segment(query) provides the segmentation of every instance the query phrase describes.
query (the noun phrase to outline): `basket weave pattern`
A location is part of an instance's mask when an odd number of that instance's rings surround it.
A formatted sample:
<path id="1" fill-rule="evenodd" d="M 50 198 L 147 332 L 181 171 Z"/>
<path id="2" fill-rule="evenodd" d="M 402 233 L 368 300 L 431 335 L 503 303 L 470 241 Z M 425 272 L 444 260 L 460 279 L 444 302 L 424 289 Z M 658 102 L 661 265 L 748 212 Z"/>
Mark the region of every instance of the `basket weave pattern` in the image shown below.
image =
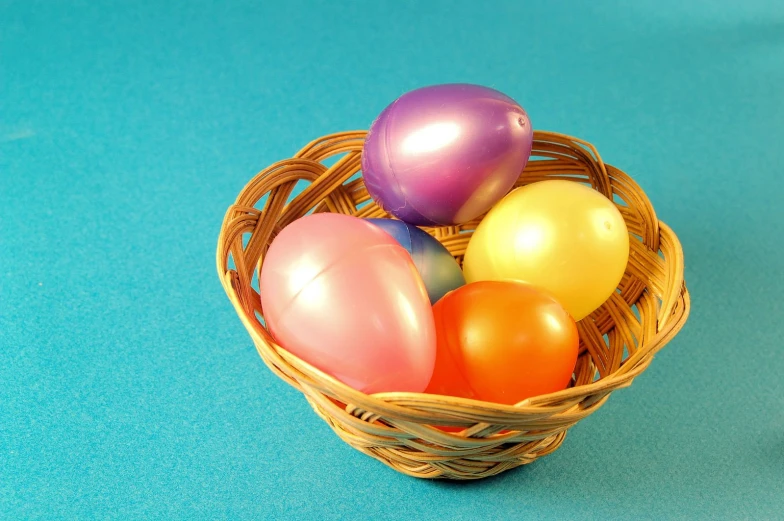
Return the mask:
<path id="1" fill-rule="evenodd" d="M 348 444 L 405 474 L 425 478 L 475 479 L 490 476 L 532 461 L 559 448 L 567 429 L 599 408 L 614 390 L 627 386 L 648 367 L 655 353 L 674 337 L 686 321 L 689 310 L 689 296 L 683 280 L 684 259 L 680 243 L 669 227 L 658 221 L 649 200 L 636 183 L 622 171 L 603 163 L 595 147 L 583 141 L 556 133 L 535 132 L 532 157 L 515 186 L 548 179 L 564 179 L 585 183 L 616 202 L 630 233 L 630 259 L 619 288 L 601 308 L 579 322 L 580 353 L 569 389 L 531 398 L 513 406 L 417 393 L 363 394 L 326 375 L 278 346 L 263 325 L 260 298 L 254 286 L 269 244 L 283 227 L 300 217 L 312 212 L 335 212 L 362 217 L 389 217 L 369 197 L 361 178 L 349 180 L 359 172 L 364 130 L 328 135 L 307 145 L 292 159 L 283 160 L 261 171 L 248 183 L 226 214 L 218 241 L 217 266 L 221 282 L 264 362 L 275 374 L 302 392 L 317 414 Z M 427 228 L 460 262 L 479 218 L 463 225 Z M 311 183 L 289 203 L 290 195 L 300 179 Z M 328 168 L 323 161 L 335 155 L 342 156 Z M 435 426 L 458 427 L 448 432 Z"/>

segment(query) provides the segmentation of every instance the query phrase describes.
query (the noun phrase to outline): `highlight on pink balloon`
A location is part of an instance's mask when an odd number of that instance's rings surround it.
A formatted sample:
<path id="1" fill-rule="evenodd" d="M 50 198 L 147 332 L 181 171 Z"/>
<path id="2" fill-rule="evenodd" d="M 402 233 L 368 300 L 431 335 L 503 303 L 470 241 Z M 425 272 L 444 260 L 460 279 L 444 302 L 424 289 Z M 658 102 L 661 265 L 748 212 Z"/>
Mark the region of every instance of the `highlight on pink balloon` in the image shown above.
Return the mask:
<path id="1" fill-rule="evenodd" d="M 366 393 L 397 391 L 422 392 L 427 387 L 434 368 L 436 345 L 434 320 L 427 292 L 410 255 L 395 239 L 377 227 L 360 219 L 340 214 L 320 213 L 303 217 L 286 226 L 273 241 L 263 261 L 260 279 L 260 291 L 265 320 L 273 336 L 280 345 L 303 360 L 352 387 Z"/>

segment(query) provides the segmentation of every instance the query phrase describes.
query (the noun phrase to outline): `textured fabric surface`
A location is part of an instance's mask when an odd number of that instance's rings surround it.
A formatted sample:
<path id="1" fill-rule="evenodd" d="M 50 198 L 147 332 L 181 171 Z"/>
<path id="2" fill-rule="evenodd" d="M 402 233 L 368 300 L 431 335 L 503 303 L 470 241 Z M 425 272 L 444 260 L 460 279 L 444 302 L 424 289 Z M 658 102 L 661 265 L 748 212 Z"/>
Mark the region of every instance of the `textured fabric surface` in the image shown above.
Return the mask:
<path id="1" fill-rule="evenodd" d="M 782 343 L 784 152 L 784 5 L 780 2 L 572 2 L 557 10 L 544 2 L 421 2 L 235 1 L 57 2 L 0 0 L 0 519 L 26 519 L 702 519 L 779 518 L 784 507 L 784 353 Z M 264 367 L 216 279 L 213 253 L 223 212 L 256 170 L 292 154 L 312 138 L 339 130 L 365 128 L 393 98 L 421 85 L 456 81 L 485 84 L 511 95 L 527 109 L 535 128 L 559 131 L 590 140 L 606 160 L 633 175 L 683 242 L 693 312 L 685 328 L 631 387 L 615 393 L 601 410 L 572 429 L 561 449 L 533 464 L 478 483 L 425 482 L 400 475 L 343 444 L 312 411 L 302 397 Z"/>

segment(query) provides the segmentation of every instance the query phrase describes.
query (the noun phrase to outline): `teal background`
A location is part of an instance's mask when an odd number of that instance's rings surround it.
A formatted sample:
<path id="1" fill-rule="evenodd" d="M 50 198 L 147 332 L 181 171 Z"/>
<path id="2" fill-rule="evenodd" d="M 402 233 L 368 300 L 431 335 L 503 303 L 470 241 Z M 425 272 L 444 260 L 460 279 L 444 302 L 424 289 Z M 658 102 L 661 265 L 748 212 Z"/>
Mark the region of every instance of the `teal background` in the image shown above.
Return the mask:
<path id="1" fill-rule="evenodd" d="M 706 519 L 781 519 L 784 505 L 784 358 L 782 350 L 784 103 L 784 4 L 778 1 L 502 2 L 418 2 L 16 1 L 0 0 L 0 518 L 5 519 Z M 265 369 L 220 286 L 214 268 L 214 248 L 223 213 L 247 180 L 265 165 L 289 156 L 312 138 L 338 130 L 366 128 L 386 104 L 405 91 L 428 84 L 456 81 L 486 84 L 509 94 L 526 106 L 535 127 L 583 137 L 596 145 L 605 159 L 633 175 L 683 242 L 694 309 L 685 329 L 630 388 L 616 392 L 602 409 L 571 430 L 561 450 L 527 467 L 476 483 L 425 482 L 402 476 L 346 446 L 315 415 L 301 396 Z"/>

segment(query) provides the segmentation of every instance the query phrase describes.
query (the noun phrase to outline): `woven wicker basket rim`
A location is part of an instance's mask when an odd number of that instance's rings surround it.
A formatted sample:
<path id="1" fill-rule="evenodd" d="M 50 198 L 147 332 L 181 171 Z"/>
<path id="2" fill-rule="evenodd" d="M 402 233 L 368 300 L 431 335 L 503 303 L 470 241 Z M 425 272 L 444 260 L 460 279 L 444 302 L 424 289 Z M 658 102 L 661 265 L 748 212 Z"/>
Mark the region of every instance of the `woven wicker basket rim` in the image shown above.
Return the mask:
<path id="1" fill-rule="evenodd" d="M 584 182 L 611 199 L 618 196 L 626 204 L 619 207 L 635 240 L 621 292 L 613 294 L 601 311 L 579 323 L 584 345 L 580 384 L 557 392 L 528 398 L 513 406 L 449 396 L 396 392 L 367 395 L 326 374 L 278 346 L 256 316 L 263 313 L 258 295 L 251 285 L 252 276 L 258 275 L 266 248 L 280 229 L 310 211 L 336 211 L 361 217 L 380 216 L 384 213 L 370 201 L 361 179 L 350 179 L 357 172 L 365 131 L 349 131 L 314 139 L 292 158 L 276 162 L 249 181 L 227 211 L 221 228 L 216 258 L 218 274 L 228 296 L 266 365 L 277 375 L 304 393 L 316 412 L 350 444 L 405 473 L 425 477 L 453 477 L 461 479 L 490 475 L 532 460 L 557 448 L 566 429 L 601 406 L 613 390 L 627 386 L 649 366 L 654 354 L 678 333 L 688 317 L 691 302 L 684 281 L 683 251 L 672 229 L 658 220 L 650 202 L 635 181 L 620 170 L 604 163 L 595 147 L 586 141 L 553 132 L 535 131 L 534 158 L 521 175 L 520 185 L 554 176 Z M 501 458 L 489 469 L 469 458 L 451 460 L 448 467 L 442 452 L 461 447 L 475 458 L 497 450 L 497 445 L 511 440 L 524 450 L 530 436 L 531 454 L 510 453 L 508 461 Z M 426 228 L 459 257 L 468 239 L 459 227 Z M 432 425 L 461 425 L 467 429 L 458 434 L 433 429 Z M 304 179 L 311 184 L 289 202 L 288 197 L 297 182 Z M 401 442 L 404 452 L 383 445 L 387 438 Z M 329 167 L 321 162 L 335 154 L 345 154 Z M 601 335 L 612 335 L 609 355 Z M 499 430 L 499 426 L 522 429 L 508 435 Z M 617 351 L 622 343 L 629 352 L 625 358 Z M 633 305 L 639 314 L 639 324 L 632 321 Z M 468 223 L 461 229 L 469 232 L 476 223 Z M 588 375 L 602 374 L 600 379 L 588 381 Z M 263 210 L 255 208 L 266 194 Z"/>

